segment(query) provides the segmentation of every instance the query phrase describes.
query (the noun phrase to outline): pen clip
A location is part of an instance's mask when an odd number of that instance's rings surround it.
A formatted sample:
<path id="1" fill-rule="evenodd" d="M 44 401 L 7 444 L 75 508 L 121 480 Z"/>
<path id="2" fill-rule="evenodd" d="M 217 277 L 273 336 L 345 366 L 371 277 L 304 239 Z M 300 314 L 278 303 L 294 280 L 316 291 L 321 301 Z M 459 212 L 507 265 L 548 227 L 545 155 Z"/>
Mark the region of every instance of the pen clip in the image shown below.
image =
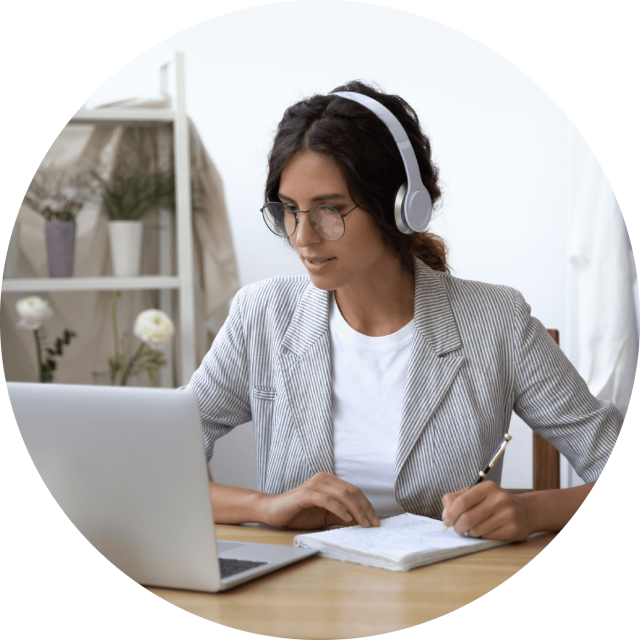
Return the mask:
<path id="1" fill-rule="evenodd" d="M 489 463 L 487 468 L 492 469 L 494 465 L 500 457 L 504 452 L 508 443 L 512 438 L 509 434 L 505 434 L 503 442 L 491 461 Z"/>

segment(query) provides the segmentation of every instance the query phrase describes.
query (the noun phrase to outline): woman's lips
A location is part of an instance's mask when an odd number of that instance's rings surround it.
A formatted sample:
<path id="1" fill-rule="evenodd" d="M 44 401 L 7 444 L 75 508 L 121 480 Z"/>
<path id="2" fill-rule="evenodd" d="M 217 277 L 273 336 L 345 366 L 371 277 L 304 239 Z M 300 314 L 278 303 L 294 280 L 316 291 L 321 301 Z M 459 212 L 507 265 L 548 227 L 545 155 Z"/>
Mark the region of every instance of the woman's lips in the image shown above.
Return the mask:
<path id="1" fill-rule="evenodd" d="M 325 268 L 331 261 L 335 260 L 335 258 L 311 257 L 303 257 L 303 261 L 306 268 L 311 272 L 315 273 L 319 272 Z"/>

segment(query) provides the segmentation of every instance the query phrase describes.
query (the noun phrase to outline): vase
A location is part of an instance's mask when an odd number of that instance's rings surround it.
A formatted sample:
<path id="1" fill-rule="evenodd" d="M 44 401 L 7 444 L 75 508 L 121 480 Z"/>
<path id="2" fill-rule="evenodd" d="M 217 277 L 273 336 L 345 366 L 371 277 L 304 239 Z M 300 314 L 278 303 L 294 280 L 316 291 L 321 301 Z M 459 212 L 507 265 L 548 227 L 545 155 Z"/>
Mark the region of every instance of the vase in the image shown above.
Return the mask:
<path id="1" fill-rule="evenodd" d="M 74 252 L 76 224 L 74 221 L 45 220 L 45 231 L 49 273 L 51 277 L 71 277 L 73 273 Z"/>
<path id="2" fill-rule="evenodd" d="M 108 226 L 109 232 L 113 272 L 114 276 L 135 276 L 139 275 L 143 230 L 143 221 L 110 221 Z"/>

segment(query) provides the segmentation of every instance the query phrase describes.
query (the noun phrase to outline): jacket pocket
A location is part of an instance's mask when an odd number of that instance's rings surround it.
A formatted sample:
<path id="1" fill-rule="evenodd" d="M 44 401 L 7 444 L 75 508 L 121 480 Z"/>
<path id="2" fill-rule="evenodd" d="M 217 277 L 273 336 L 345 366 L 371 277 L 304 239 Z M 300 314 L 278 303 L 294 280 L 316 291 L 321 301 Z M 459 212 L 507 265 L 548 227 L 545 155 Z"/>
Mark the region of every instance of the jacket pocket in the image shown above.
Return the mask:
<path id="1" fill-rule="evenodd" d="M 255 400 L 274 401 L 276 398 L 276 390 L 274 387 L 262 386 L 254 386 L 253 392 L 253 396 Z"/>
<path id="2" fill-rule="evenodd" d="M 253 390 L 252 407 L 252 417 L 254 429 L 257 461 L 257 467 L 258 487 L 260 491 L 264 491 L 266 477 L 270 455 L 270 446 L 272 435 L 272 424 L 274 417 L 274 409 L 276 402 L 277 393 L 275 388 L 266 386 L 254 386 Z"/>

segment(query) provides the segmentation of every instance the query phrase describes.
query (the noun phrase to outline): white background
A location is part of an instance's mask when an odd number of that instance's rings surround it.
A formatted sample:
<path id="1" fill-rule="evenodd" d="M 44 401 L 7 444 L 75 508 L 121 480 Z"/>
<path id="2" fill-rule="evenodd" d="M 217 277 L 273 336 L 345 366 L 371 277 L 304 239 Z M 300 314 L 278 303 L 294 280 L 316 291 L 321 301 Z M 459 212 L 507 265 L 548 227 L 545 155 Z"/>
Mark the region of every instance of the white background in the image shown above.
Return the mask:
<path id="1" fill-rule="evenodd" d="M 177 34 L 142 54 L 110 78 L 86 102 L 87 109 L 128 98 L 158 96 L 158 69 L 178 51 L 185 52 L 187 109 L 223 179 L 242 285 L 272 276 L 307 273 L 293 252 L 267 230 L 258 211 L 264 201 L 267 156 L 276 126 L 285 108 L 304 95 L 327 92 L 350 79 L 374 80 L 386 90 L 401 95 L 417 110 L 431 139 L 444 193 L 431 230 L 442 235 L 450 246 L 450 262 L 456 276 L 513 286 L 522 292 L 545 327 L 560 329 L 562 347 L 577 366 L 576 333 L 575 284 L 567 254 L 567 227 L 587 145 L 565 115 L 537 85 L 505 59 L 478 42 L 436 22 L 387 7 L 329 0 L 269 5 L 226 15 Z M 252 424 L 248 424 L 217 444 L 214 460 L 217 481 L 256 489 Z M 526 489 L 532 485 L 531 430 L 515 416 L 510 431 L 514 437 L 504 461 L 503 486 Z M 563 462 L 563 487 L 580 481 Z"/>

